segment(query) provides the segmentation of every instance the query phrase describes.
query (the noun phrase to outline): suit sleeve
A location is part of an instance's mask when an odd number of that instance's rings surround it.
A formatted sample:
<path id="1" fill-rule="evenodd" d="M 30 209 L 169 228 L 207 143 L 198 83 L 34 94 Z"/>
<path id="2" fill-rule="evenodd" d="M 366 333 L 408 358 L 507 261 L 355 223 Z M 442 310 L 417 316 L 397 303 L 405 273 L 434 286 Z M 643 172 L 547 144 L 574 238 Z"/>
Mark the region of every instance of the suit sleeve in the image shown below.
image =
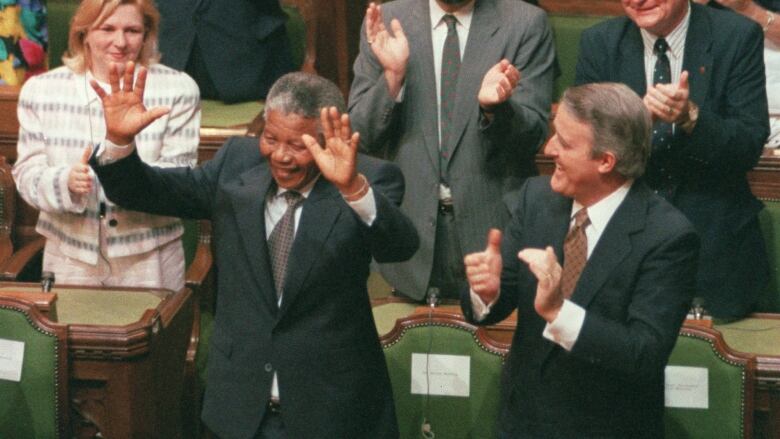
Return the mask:
<path id="1" fill-rule="evenodd" d="M 733 36 L 732 64 L 725 76 L 726 82 L 706 104 L 697 102 L 701 108 L 697 123 L 692 133 L 688 135 L 679 130 L 680 153 L 704 165 L 704 169 L 709 169 L 715 178 L 725 172 L 742 174 L 753 168 L 758 161 L 763 150 L 763 146 L 769 133 L 765 70 L 763 59 L 763 37 L 760 27 L 751 22 L 746 32 L 739 32 Z"/>
<path id="2" fill-rule="evenodd" d="M 130 156 L 110 164 L 99 165 L 94 155 L 90 163 L 99 179 L 108 198 L 113 202 L 125 208 L 153 214 L 196 219 L 210 219 L 213 201 L 219 175 L 224 164 L 231 142 L 229 140 L 218 152 L 215 158 L 196 168 L 183 167 L 173 168 L 160 168 L 151 166 L 143 162 L 135 150 Z"/>
<path id="3" fill-rule="evenodd" d="M 676 341 L 679 328 L 686 313 L 695 288 L 699 241 L 694 231 L 687 225 L 682 231 L 658 245 L 647 254 L 638 270 L 635 285 L 626 287 L 632 290 L 627 316 L 624 322 L 617 322 L 595 312 L 587 311 L 584 322 L 571 354 L 601 367 L 639 378 L 653 376 L 664 367 Z M 675 227 L 669 223 L 668 228 Z"/>
<path id="4" fill-rule="evenodd" d="M 581 35 L 575 73 L 575 85 L 581 85 L 591 83 L 604 81 L 607 76 L 603 69 L 607 64 L 603 58 L 608 52 L 604 49 L 607 45 L 600 41 L 598 33 L 591 29 L 586 29 Z"/>
<path id="5" fill-rule="evenodd" d="M 506 56 L 520 72 L 520 81 L 509 99 L 495 108 L 495 114 L 492 122 L 488 122 L 480 111 L 480 127 L 482 132 L 490 141 L 491 145 L 500 145 L 511 148 L 513 160 L 531 160 L 547 136 L 549 115 L 551 106 L 555 63 L 555 55 L 552 32 L 544 13 L 535 9 L 523 26 L 517 26 L 523 30 L 519 37 L 514 43 L 514 47 L 509 47 Z"/>
<path id="6" fill-rule="evenodd" d="M 366 39 L 365 21 L 361 24 L 360 41 L 360 51 L 354 63 L 354 76 L 349 97 L 349 111 L 351 124 L 354 131 L 360 132 L 361 136 L 360 140 L 362 149 L 371 153 L 376 153 L 382 149 L 388 140 L 389 129 L 397 112 L 395 99 L 390 96 L 388 86 L 384 76 L 384 69 L 374 55 Z M 389 20 L 388 16 L 385 25 L 389 27 Z"/>
<path id="7" fill-rule="evenodd" d="M 372 255 L 377 262 L 401 262 L 410 258 L 417 250 L 419 246 L 419 239 L 416 229 L 412 223 L 400 210 L 400 205 L 404 195 L 404 181 L 402 172 L 394 165 L 385 162 L 374 172 L 366 172 L 373 190 L 377 211 L 376 220 L 366 229 Z"/>

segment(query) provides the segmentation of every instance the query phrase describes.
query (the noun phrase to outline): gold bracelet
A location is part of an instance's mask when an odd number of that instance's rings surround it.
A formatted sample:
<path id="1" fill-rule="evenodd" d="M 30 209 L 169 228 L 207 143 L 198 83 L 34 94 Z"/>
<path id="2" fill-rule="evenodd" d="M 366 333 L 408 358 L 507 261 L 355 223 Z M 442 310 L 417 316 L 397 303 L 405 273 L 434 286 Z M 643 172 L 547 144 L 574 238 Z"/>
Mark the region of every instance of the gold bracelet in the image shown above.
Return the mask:
<path id="1" fill-rule="evenodd" d="M 358 177 L 364 181 L 358 190 L 348 195 L 342 194 L 343 198 L 348 201 L 357 201 L 352 199 L 359 195 L 363 196 L 367 191 L 369 184 L 366 177 L 362 174 L 358 174 Z"/>
<path id="2" fill-rule="evenodd" d="M 766 22 L 762 29 L 765 34 L 767 32 L 774 21 L 775 17 L 774 13 L 772 11 L 766 10 L 767 18 L 766 17 Z"/>

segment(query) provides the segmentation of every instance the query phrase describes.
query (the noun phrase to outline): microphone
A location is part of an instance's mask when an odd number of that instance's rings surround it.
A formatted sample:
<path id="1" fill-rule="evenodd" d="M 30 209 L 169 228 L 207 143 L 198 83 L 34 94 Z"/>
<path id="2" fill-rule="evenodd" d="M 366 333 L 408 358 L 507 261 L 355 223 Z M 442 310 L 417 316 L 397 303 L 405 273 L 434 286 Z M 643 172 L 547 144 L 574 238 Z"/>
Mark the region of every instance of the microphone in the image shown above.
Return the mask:
<path id="1" fill-rule="evenodd" d="M 55 274 L 50 271 L 43 271 L 41 274 L 41 286 L 42 292 L 50 293 L 53 287 L 55 280 Z"/>
<path id="2" fill-rule="evenodd" d="M 438 306 L 440 289 L 436 287 L 430 287 L 427 292 L 427 303 L 432 309 Z"/>
<path id="3" fill-rule="evenodd" d="M 701 297 L 696 297 L 692 299 L 691 312 L 695 320 L 701 320 L 704 316 L 706 312 L 705 307 L 705 299 Z"/>

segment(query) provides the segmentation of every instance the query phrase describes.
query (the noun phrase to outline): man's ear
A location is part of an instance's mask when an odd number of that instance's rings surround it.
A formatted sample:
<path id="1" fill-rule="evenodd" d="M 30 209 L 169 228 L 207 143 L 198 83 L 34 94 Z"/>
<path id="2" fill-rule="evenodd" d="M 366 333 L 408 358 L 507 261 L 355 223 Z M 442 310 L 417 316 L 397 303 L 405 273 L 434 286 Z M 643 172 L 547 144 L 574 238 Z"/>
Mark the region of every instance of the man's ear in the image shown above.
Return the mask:
<path id="1" fill-rule="evenodd" d="M 598 171 L 603 174 L 607 174 L 611 173 L 614 169 L 617 163 L 617 159 L 615 155 L 611 151 L 607 151 L 603 153 L 598 158 L 599 162 Z"/>

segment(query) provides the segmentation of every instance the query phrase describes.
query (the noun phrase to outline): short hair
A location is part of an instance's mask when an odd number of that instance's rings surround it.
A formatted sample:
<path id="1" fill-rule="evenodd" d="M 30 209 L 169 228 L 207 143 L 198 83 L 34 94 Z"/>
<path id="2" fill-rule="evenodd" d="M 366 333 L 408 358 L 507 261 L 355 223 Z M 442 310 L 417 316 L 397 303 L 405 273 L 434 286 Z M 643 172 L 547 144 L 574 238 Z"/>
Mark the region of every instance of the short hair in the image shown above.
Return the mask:
<path id="1" fill-rule="evenodd" d="M 68 39 L 68 50 L 62 57 L 63 63 L 76 73 L 84 73 L 90 66 L 90 56 L 89 49 L 85 43 L 86 36 L 90 30 L 98 27 L 115 12 L 118 7 L 124 5 L 132 5 L 137 7 L 143 17 L 144 31 L 144 42 L 136 62 L 146 66 L 159 60 L 157 44 L 160 16 L 153 0 L 82 0 L 71 20 Z"/>
<path id="2" fill-rule="evenodd" d="M 277 80 L 270 89 L 265 102 L 265 115 L 270 111 L 275 111 L 285 114 L 295 114 L 307 118 L 316 118 L 319 122 L 320 110 L 324 107 L 336 107 L 341 114 L 347 112 L 344 98 L 338 87 L 331 81 L 316 75 L 303 72 L 292 72 L 284 75 Z"/>
<path id="3" fill-rule="evenodd" d="M 615 171 L 626 178 L 635 179 L 643 175 L 651 149 L 651 139 L 652 119 L 641 98 L 626 85 L 618 83 L 594 83 L 570 88 L 565 92 L 561 100 L 571 114 L 579 121 L 592 127 L 594 144 L 591 153 L 594 158 L 606 152 L 612 152 L 616 158 Z"/>

